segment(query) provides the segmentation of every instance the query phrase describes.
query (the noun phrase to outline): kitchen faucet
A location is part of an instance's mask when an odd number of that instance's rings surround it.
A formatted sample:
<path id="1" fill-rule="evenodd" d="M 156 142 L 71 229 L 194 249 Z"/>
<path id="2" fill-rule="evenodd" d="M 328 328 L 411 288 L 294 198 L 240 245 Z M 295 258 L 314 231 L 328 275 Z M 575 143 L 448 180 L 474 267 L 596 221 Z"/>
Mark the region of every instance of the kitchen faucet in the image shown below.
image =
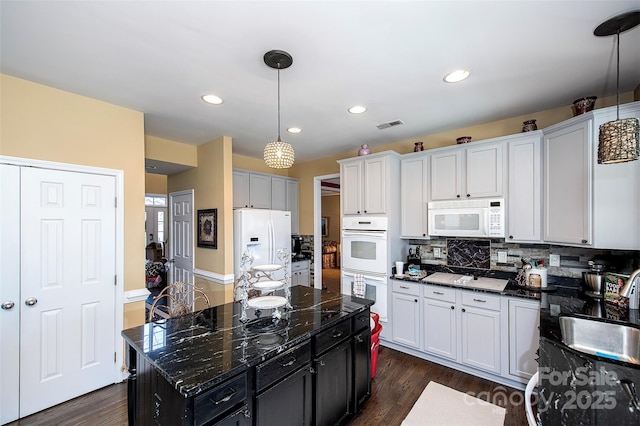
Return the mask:
<path id="1" fill-rule="evenodd" d="M 622 288 L 619 293 L 621 296 L 629 298 L 629 309 L 638 309 L 639 305 L 639 291 L 638 287 L 635 282 L 640 275 L 640 269 L 636 269 L 630 276 Z"/>

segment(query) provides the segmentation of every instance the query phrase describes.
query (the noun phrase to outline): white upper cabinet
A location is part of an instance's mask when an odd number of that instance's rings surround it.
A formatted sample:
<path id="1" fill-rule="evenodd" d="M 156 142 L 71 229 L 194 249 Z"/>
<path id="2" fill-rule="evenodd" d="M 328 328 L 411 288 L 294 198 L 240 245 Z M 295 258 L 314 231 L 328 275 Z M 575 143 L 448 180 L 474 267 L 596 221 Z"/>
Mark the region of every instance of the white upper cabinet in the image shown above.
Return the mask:
<path id="1" fill-rule="evenodd" d="M 599 126 L 605 123 L 616 119 L 616 108 L 612 107 L 605 110 L 593 110 L 594 123 L 593 127 L 594 133 L 592 151 L 593 169 L 593 239 L 595 248 L 602 248 L 628 250 L 640 250 L 640 160 L 614 164 L 597 164 L 597 157 Z M 640 101 L 620 106 L 620 118 L 640 118 Z"/>
<path id="2" fill-rule="evenodd" d="M 390 206 L 391 181 L 395 173 L 397 179 L 399 165 L 398 154 L 391 152 L 383 152 L 339 161 L 341 169 L 341 188 L 342 192 L 341 199 L 343 215 L 383 215 L 388 214 Z"/>
<path id="3" fill-rule="evenodd" d="M 233 208 L 255 208 L 264 209 L 283 210 L 291 212 L 291 233 L 296 235 L 299 231 L 299 209 L 298 202 L 299 198 L 298 193 L 299 186 L 298 179 L 238 169 L 233 169 Z"/>
<path id="4" fill-rule="evenodd" d="M 543 158 L 544 202 L 543 227 L 544 242 L 612 249 L 640 249 L 640 221 L 637 216 L 640 209 L 640 161 L 611 164 L 597 164 L 597 154 L 600 125 L 616 119 L 616 106 L 588 112 L 553 126 L 544 130 Z M 620 106 L 620 118 L 640 117 L 640 101 Z"/>
<path id="5" fill-rule="evenodd" d="M 592 179 L 592 156 L 591 152 L 593 120 L 590 118 L 582 121 L 569 120 L 544 132 L 544 213 L 543 217 L 544 225 L 544 242 L 577 245 L 592 245 L 591 233 L 592 199 L 591 195 Z"/>
<path id="6" fill-rule="evenodd" d="M 401 160 L 401 178 L 400 182 L 401 200 L 401 206 L 400 210 L 401 218 L 401 238 L 423 238 L 428 236 L 427 219 L 428 157 L 426 153 L 422 153 L 418 156 L 410 156 Z"/>
<path id="7" fill-rule="evenodd" d="M 271 209 L 276 210 L 287 210 L 287 197 L 286 182 L 286 178 L 277 176 L 271 176 Z"/>
<path id="8" fill-rule="evenodd" d="M 542 238 L 541 233 L 541 192 L 542 178 L 541 147 L 542 131 L 535 131 L 521 134 L 508 142 L 508 191 L 507 204 L 508 212 L 506 242 L 540 242 Z"/>
<path id="9" fill-rule="evenodd" d="M 431 170 L 430 197 L 432 201 L 441 200 L 450 200 L 472 198 L 499 197 L 503 196 L 503 189 L 504 183 L 503 179 L 504 155 L 503 143 L 477 143 L 477 145 L 462 148 L 458 146 L 437 152 L 431 153 Z"/>
<path id="10" fill-rule="evenodd" d="M 431 191 L 431 200 L 444 200 L 460 198 L 461 188 L 461 183 L 462 151 L 459 147 L 451 150 L 431 154 L 431 177 L 430 181 Z"/>

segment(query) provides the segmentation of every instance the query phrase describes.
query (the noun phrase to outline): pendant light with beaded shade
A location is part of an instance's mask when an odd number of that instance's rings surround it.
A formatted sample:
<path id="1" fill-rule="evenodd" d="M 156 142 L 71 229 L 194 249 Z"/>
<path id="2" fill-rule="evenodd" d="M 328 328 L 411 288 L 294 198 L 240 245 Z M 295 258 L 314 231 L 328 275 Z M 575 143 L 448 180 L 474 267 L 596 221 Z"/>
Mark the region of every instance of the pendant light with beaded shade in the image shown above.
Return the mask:
<path id="1" fill-rule="evenodd" d="M 640 125 L 638 118 L 619 119 L 619 91 L 620 69 L 620 33 L 628 30 L 640 24 L 640 11 L 632 11 L 614 17 L 599 25 L 594 31 L 594 36 L 606 36 L 617 35 L 617 53 L 616 108 L 616 120 L 602 124 L 599 129 L 598 164 L 612 164 L 637 160 L 640 156 L 640 137 L 639 133 Z"/>
<path id="2" fill-rule="evenodd" d="M 293 165 L 295 158 L 295 154 L 293 148 L 289 143 L 281 141 L 280 130 L 280 70 L 290 67 L 293 61 L 291 55 L 284 51 L 276 50 L 268 51 L 264 56 L 264 63 L 270 67 L 277 69 L 278 73 L 278 133 L 277 140 L 272 142 L 267 143 L 264 149 L 264 160 L 267 165 L 272 168 L 281 169 L 289 168 Z"/>

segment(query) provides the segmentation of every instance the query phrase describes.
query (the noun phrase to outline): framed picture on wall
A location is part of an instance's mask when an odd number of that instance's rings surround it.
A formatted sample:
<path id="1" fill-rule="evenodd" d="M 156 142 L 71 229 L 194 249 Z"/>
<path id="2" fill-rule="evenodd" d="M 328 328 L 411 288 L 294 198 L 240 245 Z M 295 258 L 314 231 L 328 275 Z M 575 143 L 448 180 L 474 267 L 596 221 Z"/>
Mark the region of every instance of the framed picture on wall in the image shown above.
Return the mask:
<path id="1" fill-rule="evenodd" d="M 327 217 L 322 217 L 321 220 L 321 233 L 323 237 L 324 237 L 328 236 L 329 218 Z"/>
<path id="2" fill-rule="evenodd" d="M 198 225 L 197 240 L 197 246 L 205 248 L 217 249 L 217 209 L 197 210 Z"/>

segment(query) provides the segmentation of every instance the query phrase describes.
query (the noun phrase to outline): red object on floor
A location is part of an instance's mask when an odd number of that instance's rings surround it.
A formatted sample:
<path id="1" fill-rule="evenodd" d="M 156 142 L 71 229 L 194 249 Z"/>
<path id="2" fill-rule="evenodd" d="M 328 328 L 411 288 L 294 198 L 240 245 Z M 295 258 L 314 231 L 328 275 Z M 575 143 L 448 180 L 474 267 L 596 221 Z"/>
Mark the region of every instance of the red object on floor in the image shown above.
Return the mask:
<path id="1" fill-rule="evenodd" d="M 379 315 L 375 313 L 371 313 L 371 317 L 374 321 L 375 325 L 371 333 L 371 377 L 374 378 L 376 374 L 376 369 L 378 352 L 379 348 L 379 337 L 382 327 L 379 323 Z"/>

